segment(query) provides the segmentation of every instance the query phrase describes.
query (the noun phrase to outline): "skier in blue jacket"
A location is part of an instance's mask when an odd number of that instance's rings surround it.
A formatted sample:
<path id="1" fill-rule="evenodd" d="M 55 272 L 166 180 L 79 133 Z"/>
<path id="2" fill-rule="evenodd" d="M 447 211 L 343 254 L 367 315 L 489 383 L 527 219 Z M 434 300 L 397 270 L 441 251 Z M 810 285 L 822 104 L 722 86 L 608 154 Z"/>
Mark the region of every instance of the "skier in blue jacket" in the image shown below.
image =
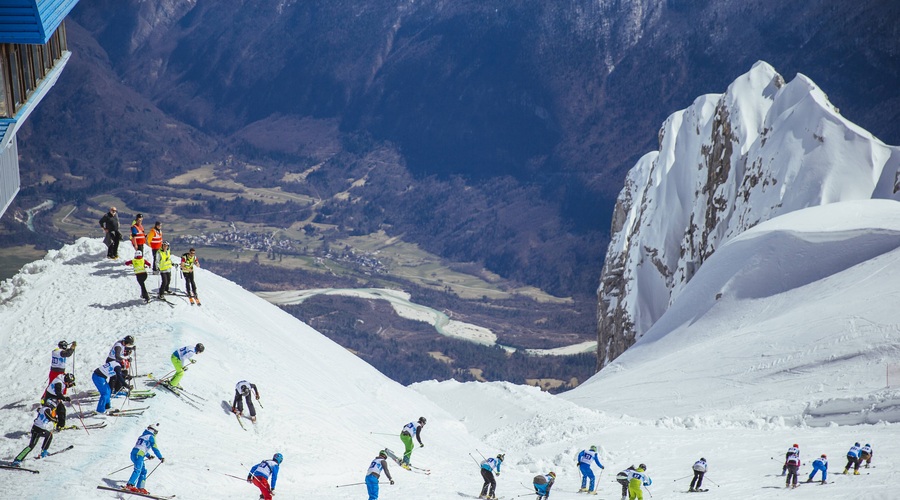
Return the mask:
<path id="1" fill-rule="evenodd" d="M 496 476 L 499 477 L 501 465 L 505 457 L 505 454 L 498 454 L 496 458 L 492 457 L 484 460 L 480 463 L 480 472 L 484 481 L 484 482 L 479 499 L 496 499 L 495 491 L 496 487 L 496 482 L 493 471 L 496 470 Z"/>
<path id="2" fill-rule="evenodd" d="M 850 449 L 847 453 L 847 457 L 848 461 L 846 466 L 842 474 L 848 474 L 850 468 L 854 466 L 854 474 L 859 476 L 859 459 L 861 447 L 860 443 L 856 442 Z"/>
<path id="3" fill-rule="evenodd" d="M 127 381 L 131 376 L 123 373 L 121 365 L 115 361 L 110 361 L 95 369 L 92 375 L 92 380 L 100 395 L 96 411 L 99 414 L 105 414 L 110 407 L 111 389 L 111 385 L 110 380 L 120 387 L 127 387 L 130 391 L 131 387 Z"/>
<path id="4" fill-rule="evenodd" d="M 591 446 L 589 450 L 583 450 L 578 454 L 577 463 L 582 475 L 582 483 L 579 492 L 585 492 L 593 494 L 598 494 L 595 490 L 595 476 L 591 468 L 591 462 L 594 462 L 600 469 L 604 469 L 604 466 L 599 462 L 597 448 L 596 446 Z M 586 487 L 589 478 L 589 488 Z"/>
<path id="5" fill-rule="evenodd" d="M 247 481 L 258 487 L 261 492 L 260 499 L 267 500 L 272 500 L 277 480 L 280 465 L 284 459 L 282 453 L 274 453 L 272 460 L 264 460 L 252 467 L 247 477 Z M 271 477 L 271 483 L 268 482 Z"/>
<path id="6" fill-rule="evenodd" d="M 822 484 L 826 483 L 827 477 L 827 472 L 828 464 L 827 457 L 824 453 L 821 456 L 813 461 L 812 464 L 813 469 L 808 478 L 806 483 L 812 482 L 814 477 L 818 471 L 822 471 L 822 478 L 821 482 Z"/>
<path id="7" fill-rule="evenodd" d="M 128 491 L 144 494 L 150 494 L 144 487 L 147 476 L 147 470 L 144 464 L 145 459 L 152 449 L 156 457 L 160 459 L 161 463 L 165 461 L 157 446 L 156 436 L 159 424 L 152 424 L 141 434 L 131 452 L 131 460 L 134 465 L 134 470 L 129 480 L 124 489 Z"/>

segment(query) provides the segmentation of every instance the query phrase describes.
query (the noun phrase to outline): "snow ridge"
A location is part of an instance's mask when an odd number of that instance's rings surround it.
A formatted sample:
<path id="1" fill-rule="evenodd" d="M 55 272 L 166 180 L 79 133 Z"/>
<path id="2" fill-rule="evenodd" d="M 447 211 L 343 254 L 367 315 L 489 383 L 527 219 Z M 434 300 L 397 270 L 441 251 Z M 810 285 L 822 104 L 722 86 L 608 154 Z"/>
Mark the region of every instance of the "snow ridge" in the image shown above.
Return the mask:
<path id="1" fill-rule="evenodd" d="M 644 335 L 672 304 L 700 268 L 721 245 L 759 223 L 802 208 L 850 200 L 878 198 L 898 199 L 897 175 L 900 168 L 900 148 L 888 146 L 841 116 L 814 82 L 800 73 L 789 84 L 767 63 L 760 61 L 728 87 L 724 94 L 699 96 L 690 107 L 672 114 L 659 129 L 659 150 L 643 156 L 629 173 L 614 210 L 611 239 L 598 290 L 598 363 L 604 367 Z"/>

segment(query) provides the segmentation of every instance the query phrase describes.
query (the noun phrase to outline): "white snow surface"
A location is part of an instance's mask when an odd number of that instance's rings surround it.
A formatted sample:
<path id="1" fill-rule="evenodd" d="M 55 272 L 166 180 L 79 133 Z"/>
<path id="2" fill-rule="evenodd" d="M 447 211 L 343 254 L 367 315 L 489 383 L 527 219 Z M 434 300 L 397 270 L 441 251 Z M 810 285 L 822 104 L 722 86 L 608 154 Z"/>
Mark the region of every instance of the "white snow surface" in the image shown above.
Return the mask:
<path id="1" fill-rule="evenodd" d="M 82 239 L 24 267 L 17 276 L 0 284 L 0 423 L 0 458 L 10 459 L 26 444 L 34 413 L 31 408 L 45 386 L 50 351 L 61 338 L 80 342 L 73 361 L 80 391 L 91 389 L 90 372 L 103 362 L 112 342 L 130 333 L 138 339 L 138 372 L 168 373 L 173 349 L 203 341 L 206 348 L 182 380 L 182 386 L 207 398 L 200 411 L 160 391 L 141 418 L 108 418 L 107 429 L 56 433 L 51 451 L 75 444 L 74 450 L 25 464 L 42 470 L 39 476 L 0 469 L 0 498 L 36 499 L 59 493 L 70 499 L 137 498 L 95 489 L 111 472 L 129 464 L 128 454 L 144 426 L 160 422 L 159 445 L 167 460 L 148 478 L 147 489 L 182 499 L 257 499 L 257 489 L 224 473 L 244 478 L 250 466 L 278 451 L 285 455 L 275 499 L 365 499 L 365 486 L 335 486 L 363 481 L 368 463 L 382 446 L 403 451 L 398 435 L 403 424 L 425 415 L 424 448 L 415 448 L 412 464 L 432 469 L 428 476 L 390 467 L 397 484 L 381 486 L 381 499 L 458 499 L 478 494 L 482 480 L 471 455 L 507 453 L 497 491 L 503 499 L 525 494 L 534 474 L 554 470 L 559 477 L 551 498 L 580 498 L 575 454 L 594 443 L 607 470 L 597 481 L 601 499 L 618 499 L 619 486 L 610 478 L 627 464 L 648 463 L 653 499 L 683 498 L 691 464 L 702 455 L 710 461 L 708 498 L 751 499 L 788 495 L 794 498 L 896 498 L 894 465 L 900 448 L 898 423 L 809 426 L 806 403 L 848 424 L 863 406 L 871 410 L 890 401 L 880 363 L 891 356 L 896 332 L 862 326 L 895 324 L 890 314 L 900 271 L 895 248 L 900 241 L 900 211 L 895 203 L 868 201 L 801 211 L 758 226 L 719 250 L 649 334 L 612 365 L 574 391 L 558 396 L 510 383 L 423 382 L 405 388 L 281 310 L 231 282 L 201 269 L 197 275 L 202 308 L 173 297 L 175 308 L 161 302 L 141 303 L 134 278 L 122 263 L 104 259 L 105 248 L 98 240 Z M 828 452 L 833 483 L 784 492 L 780 458 L 791 443 L 800 442 L 805 460 Z M 245 432 L 222 407 L 240 378 L 258 383 L 262 396 L 258 425 Z M 875 466 L 858 477 L 837 475 L 847 448 L 857 439 L 875 446 Z M 124 483 L 131 469 L 110 477 Z"/>

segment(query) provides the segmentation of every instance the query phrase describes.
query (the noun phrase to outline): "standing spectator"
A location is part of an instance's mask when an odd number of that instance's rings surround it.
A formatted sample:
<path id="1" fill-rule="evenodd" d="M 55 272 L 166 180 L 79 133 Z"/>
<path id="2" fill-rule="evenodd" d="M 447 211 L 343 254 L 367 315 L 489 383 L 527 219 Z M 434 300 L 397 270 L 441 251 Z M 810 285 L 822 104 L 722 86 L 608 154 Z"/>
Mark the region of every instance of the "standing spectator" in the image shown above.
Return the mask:
<path id="1" fill-rule="evenodd" d="M 865 462 L 865 468 L 869 468 L 872 460 L 873 454 L 873 450 L 870 444 L 867 444 L 860 449 L 860 455 L 859 462 L 861 465 L 864 460 Z"/>
<path id="2" fill-rule="evenodd" d="M 242 398 L 245 398 L 250 414 L 252 422 L 256 422 L 256 411 L 251 399 L 251 389 L 255 394 L 257 402 L 260 398 L 258 389 L 256 385 L 245 380 L 237 382 L 235 389 L 235 395 L 232 407 L 232 412 L 239 416 L 242 415 L 243 409 L 243 403 Z"/>
<path id="3" fill-rule="evenodd" d="M 77 345 L 77 342 L 73 341 L 70 345 L 67 341 L 63 340 L 58 343 L 58 348 L 53 350 L 51 356 L 51 365 L 48 382 L 52 383 L 53 381 L 58 375 L 65 374 L 66 370 L 67 358 L 72 356 Z"/>
<path id="4" fill-rule="evenodd" d="M 382 450 L 375 459 L 371 462 L 366 474 L 365 482 L 368 494 L 368 500 L 378 500 L 379 494 L 379 481 L 381 472 L 385 473 L 391 485 L 395 484 L 388 469 L 386 460 L 387 456 L 386 452 Z"/>
<path id="5" fill-rule="evenodd" d="M 163 242 L 163 235 L 160 221 L 156 221 L 153 227 L 150 231 L 147 237 L 147 240 L 151 249 L 153 260 L 152 270 L 155 272 L 159 270 L 159 262 L 157 254 L 161 247 Z"/>
<path id="6" fill-rule="evenodd" d="M 194 267 L 200 267 L 198 258 L 196 256 L 196 252 L 194 248 L 190 248 L 189 251 L 181 256 L 181 260 L 180 267 L 185 280 L 185 284 L 186 292 L 192 305 L 194 304 L 194 298 L 199 306 L 199 300 L 197 296 L 197 290 L 194 278 Z"/>
<path id="7" fill-rule="evenodd" d="M 161 281 L 158 293 L 158 298 L 163 300 L 163 293 L 171 294 L 170 288 L 172 263 L 171 258 L 171 253 L 168 241 L 163 241 L 158 253 L 154 253 L 154 265 L 158 266 L 157 268 L 160 273 Z"/>
<path id="8" fill-rule="evenodd" d="M 786 483 L 785 488 L 790 487 L 797 488 L 798 472 L 799 468 L 801 465 L 801 459 L 800 459 L 799 451 L 788 455 L 785 464 L 787 471 Z"/>
<path id="9" fill-rule="evenodd" d="M 826 455 L 822 454 L 819 458 L 815 459 L 812 464 L 813 469 L 808 478 L 806 482 L 812 482 L 814 477 L 818 471 L 822 471 L 822 476 L 821 483 L 825 485 L 827 478 L 827 470 L 828 464 Z"/>
<path id="10" fill-rule="evenodd" d="M 146 241 L 146 237 L 142 223 L 143 219 L 143 215 L 138 212 L 131 226 L 131 240 L 135 250 L 138 251 L 143 252 L 143 247 Z"/>
<path id="11" fill-rule="evenodd" d="M 706 490 L 701 490 L 702 482 L 704 474 L 707 472 L 708 466 L 705 458 L 702 458 L 695 463 L 692 468 L 694 473 L 694 476 L 690 484 L 689 491 L 693 492 L 696 491 L 704 491 Z"/>
<path id="12" fill-rule="evenodd" d="M 854 468 L 854 475 L 859 475 L 859 470 L 860 460 L 859 460 L 861 448 L 860 443 L 856 442 L 848 451 L 847 456 L 848 461 L 842 474 L 848 474 L 849 470 L 852 465 Z"/>
<path id="13" fill-rule="evenodd" d="M 114 259 L 118 259 L 118 250 L 119 242 L 122 238 L 119 228 L 119 222 L 116 207 L 112 206 L 106 214 L 98 221 L 105 233 L 104 242 L 108 248 L 107 258 Z"/>
<path id="14" fill-rule="evenodd" d="M 143 253 L 140 251 L 135 251 L 134 258 L 125 262 L 125 265 L 133 265 L 134 273 L 141 290 L 141 297 L 146 303 L 150 301 L 149 293 L 147 291 L 145 284 L 148 276 L 147 273 L 146 263 L 143 257 Z"/>

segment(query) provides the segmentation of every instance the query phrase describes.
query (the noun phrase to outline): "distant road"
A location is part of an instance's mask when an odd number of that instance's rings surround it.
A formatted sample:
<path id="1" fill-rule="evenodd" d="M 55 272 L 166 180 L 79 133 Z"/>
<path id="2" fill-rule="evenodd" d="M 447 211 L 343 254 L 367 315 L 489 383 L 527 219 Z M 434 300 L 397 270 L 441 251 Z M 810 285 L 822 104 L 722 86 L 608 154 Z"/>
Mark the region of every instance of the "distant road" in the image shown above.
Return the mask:
<path id="1" fill-rule="evenodd" d="M 397 314 L 404 318 L 431 324 L 439 334 L 487 346 L 497 345 L 497 336 L 489 329 L 475 325 L 450 319 L 445 313 L 410 301 L 410 294 L 398 290 L 371 288 L 349 289 L 328 289 L 293 290 L 272 292 L 255 292 L 257 296 L 275 305 L 297 305 L 316 295 L 333 295 L 353 297 L 371 300 L 386 300 L 391 304 Z M 535 355 L 569 355 L 596 351 L 596 341 L 550 349 L 527 349 L 527 353 Z M 500 346 L 510 351 L 516 351 L 512 347 Z"/>

